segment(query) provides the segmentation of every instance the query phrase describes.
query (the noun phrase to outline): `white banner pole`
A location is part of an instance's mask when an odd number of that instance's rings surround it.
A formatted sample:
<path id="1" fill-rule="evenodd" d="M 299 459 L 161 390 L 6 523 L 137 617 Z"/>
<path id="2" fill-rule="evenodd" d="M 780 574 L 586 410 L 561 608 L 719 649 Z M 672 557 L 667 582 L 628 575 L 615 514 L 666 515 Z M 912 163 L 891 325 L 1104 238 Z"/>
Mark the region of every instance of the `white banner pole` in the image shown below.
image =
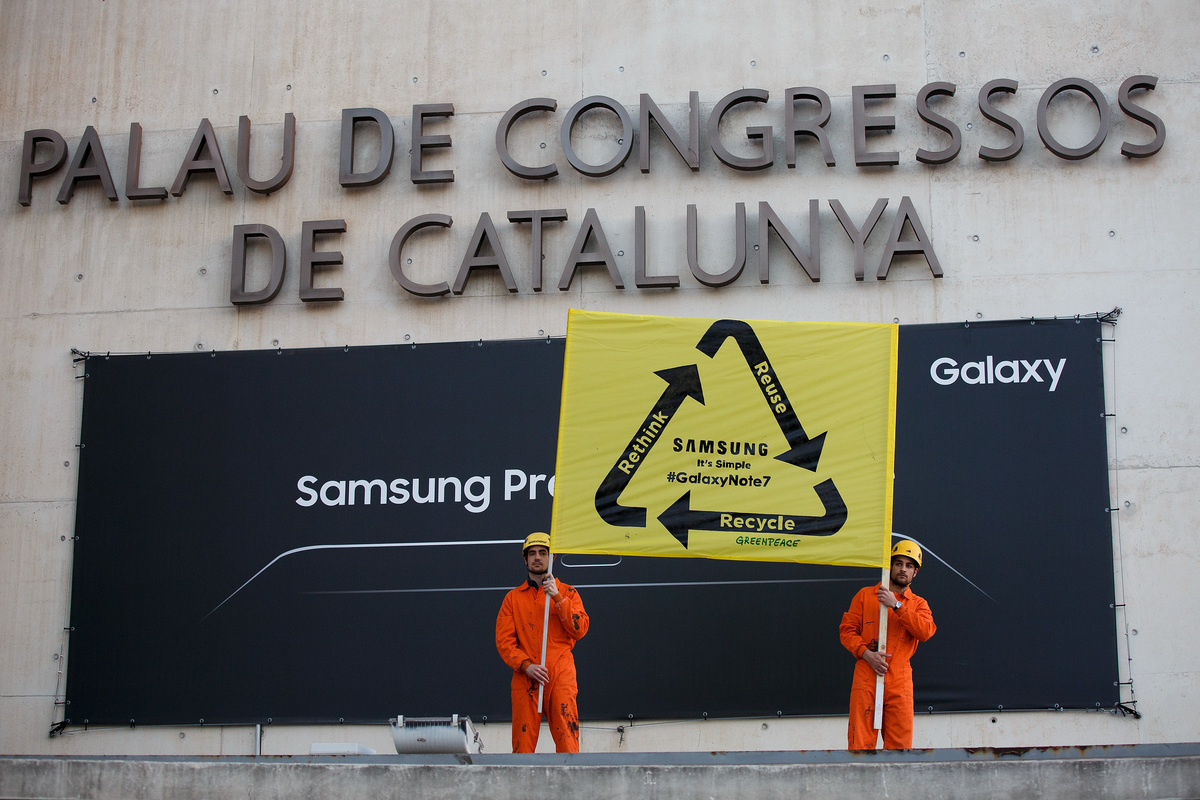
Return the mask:
<path id="1" fill-rule="evenodd" d="M 548 627 L 551 599 L 548 593 L 545 597 L 545 603 L 543 625 L 543 633 L 540 664 L 545 668 L 547 656 Z M 543 706 L 544 684 L 539 684 L 538 701 L 538 712 L 543 713 Z M 552 577 L 552 570 L 554 557 L 552 553 L 549 557 L 550 563 L 547 571 L 548 577 Z"/>
<path id="2" fill-rule="evenodd" d="M 875 691 L 874 722 L 873 726 L 876 731 L 880 730 L 882 725 L 884 684 L 884 675 L 877 675 Z M 886 654 L 888 615 L 888 608 L 880 602 L 880 613 L 877 651 L 881 654 Z M 882 569 L 881 586 L 885 589 L 890 589 L 890 569 L 886 567 Z"/>

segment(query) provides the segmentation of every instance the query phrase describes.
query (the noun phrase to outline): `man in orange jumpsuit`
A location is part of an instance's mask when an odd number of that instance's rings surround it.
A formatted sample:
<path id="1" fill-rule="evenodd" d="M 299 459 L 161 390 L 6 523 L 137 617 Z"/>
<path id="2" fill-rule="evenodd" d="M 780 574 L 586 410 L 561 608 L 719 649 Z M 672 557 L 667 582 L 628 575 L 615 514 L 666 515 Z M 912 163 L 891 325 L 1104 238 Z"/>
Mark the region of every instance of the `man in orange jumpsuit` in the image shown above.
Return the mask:
<path id="1" fill-rule="evenodd" d="M 534 532 L 525 539 L 522 553 L 528 573 L 527 581 L 507 593 L 497 617 L 495 637 L 498 653 L 513 671 L 511 682 L 513 752 L 533 753 L 540 733 L 541 717 L 538 706 L 539 686 L 543 687 L 550 730 L 558 752 L 579 752 L 576 672 L 572 652 L 575 642 L 587 633 L 589 620 L 577 591 L 572 587 L 556 580 L 550 572 L 550 538 L 546 533 Z M 545 665 L 540 664 L 547 597 L 551 603 Z"/>
<path id="2" fill-rule="evenodd" d="M 873 727 L 876 675 L 884 675 L 882 728 L 884 747 L 888 749 L 907 749 L 912 747 L 913 715 L 913 692 L 910 659 L 920 642 L 930 638 L 936 629 L 927 601 L 910 591 L 910 584 L 921 566 L 922 551 L 913 541 L 901 540 L 891 550 L 890 590 L 880 584 L 860 590 L 843 616 L 840 628 L 840 641 L 857 659 L 851 690 L 847 748 L 851 750 L 875 750 L 879 732 Z M 886 654 L 877 652 L 880 605 L 888 607 L 887 620 Z"/>

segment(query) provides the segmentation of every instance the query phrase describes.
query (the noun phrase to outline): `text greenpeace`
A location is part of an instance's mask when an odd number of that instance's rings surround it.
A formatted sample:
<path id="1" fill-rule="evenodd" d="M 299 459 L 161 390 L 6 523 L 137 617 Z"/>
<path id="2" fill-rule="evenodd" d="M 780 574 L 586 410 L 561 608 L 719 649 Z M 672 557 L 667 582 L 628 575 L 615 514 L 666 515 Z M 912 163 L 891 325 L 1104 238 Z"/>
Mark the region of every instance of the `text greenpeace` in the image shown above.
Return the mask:
<path id="1" fill-rule="evenodd" d="M 965 362 L 960 366 L 953 358 L 943 357 L 932 362 L 929 375 L 938 385 L 949 386 L 960 380 L 965 384 L 1024 383 L 1045 383 L 1049 380 L 1048 391 L 1054 392 L 1065 367 L 1066 358 L 1060 358 L 1056 366 L 1050 359 L 1036 359 L 1031 362 L 1022 359 L 1002 360 L 997 361 L 989 354 L 984 361 Z"/>
<path id="2" fill-rule="evenodd" d="M 365 479 L 332 479 L 321 482 L 317 476 L 306 475 L 297 480 L 296 487 L 301 494 L 294 502 L 303 507 L 312 507 L 319 503 L 329 507 L 379 504 L 384 505 L 401 505 L 411 502 L 419 504 L 440 503 L 463 503 L 464 508 L 471 513 L 480 513 L 488 509 L 491 502 L 491 476 L 473 476 L 463 479 L 456 477 L 396 478 L 389 481 L 381 478 Z M 530 500 L 537 500 L 539 485 L 552 498 L 554 489 L 554 475 L 530 474 L 518 469 L 506 469 L 504 473 L 504 501 L 512 500 L 518 493 Z"/>

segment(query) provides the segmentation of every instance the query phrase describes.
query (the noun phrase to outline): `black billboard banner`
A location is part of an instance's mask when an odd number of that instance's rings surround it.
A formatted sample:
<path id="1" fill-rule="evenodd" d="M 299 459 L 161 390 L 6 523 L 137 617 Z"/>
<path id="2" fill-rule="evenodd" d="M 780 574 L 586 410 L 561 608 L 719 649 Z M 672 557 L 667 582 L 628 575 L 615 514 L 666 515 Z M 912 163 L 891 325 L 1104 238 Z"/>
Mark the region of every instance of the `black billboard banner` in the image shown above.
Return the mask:
<path id="1" fill-rule="evenodd" d="M 898 391 L 894 531 L 925 541 L 943 562 L 921 570 L 915 589 L 933 605 L 938 632 L 913 659 L 917 708 L 1109 708 L 1117 702 L 1117 648 L 1100 321 L 1091 319 L 902 326 Z"/>
<path id="2" fill-rule="evenodd" d="M 518 543 L 528 531 L 549 529 L 563 356 L 562 339 L 86 358 L 67 695 L 71 724 L 379 722 L 391 716 L 471 715 L 476 721 L 508 719 L 508 670 L 494 650 L 493 627 L 503 593 L 524 578 Z M 913 657 L 918 711 L 1112 706 L 1118 700 L 1100 322 L 1083 320 L 900 326 L 894 529 L 928 548 L 915 588 L 932 605 L 939 632 Z M 857 588 L 879 578 L 875 569 L 680 559 L 563 555 L 555 573 L 579 589 L 593 625 L 576 649 L 583 719 L 672 718 L 846 713 L 852 658 L 838 643 L 839 619 Z"/>

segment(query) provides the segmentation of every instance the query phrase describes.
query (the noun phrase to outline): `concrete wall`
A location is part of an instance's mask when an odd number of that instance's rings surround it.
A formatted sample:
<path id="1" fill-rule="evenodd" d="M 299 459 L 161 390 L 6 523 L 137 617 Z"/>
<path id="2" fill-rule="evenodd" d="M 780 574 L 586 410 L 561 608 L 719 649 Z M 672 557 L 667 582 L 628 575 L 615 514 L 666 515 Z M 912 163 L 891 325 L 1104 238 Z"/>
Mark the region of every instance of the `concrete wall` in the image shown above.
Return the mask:
<path id="1" fill-rule="evenodd" d="M 410 3 L 271 0 L 164 3 L 112 0 L 55 5 L 5 0 L 0 7 L 0 253 L 0 344 L 0 643 L 0 753 L 248 754 L 257 746 L 250 728 L 79 730 L 49 739 L 64 688 L 81 387 L 69 350 L 127 352 L 359 345 L 563 335 L 568 307 L 681 316 L 917 323 L 1124 311 L 1107 352 L 1116 574 L 1124 699 L 1136 701 L 1141 718 L 1099 713 L 954 714 L 917 719 L 916 747 L 1072 745 L 1200 740 L 1200 642 L 1185 631 L 1196 559 L 1200 433 L 1195 421 L 1200 354 L 1190 345 L 1199 301 L 1196 250 L 1200 8 L 1189 0 L 1140 4 L 897 2 L 579 2 L 509 6 L 471 2 Z M 737 154 L 754 155 L 745 126 L 772 124 L 777 152 L 773 168 L 745 174 L 720 164 L 702 135 L 701 169 L 689 172 L 655 128 L 648 175 L 632 160 L 609 178 L 585 178 L 567 166 L 557 130 L 568 107 L 587 95 L 608 95 L 635 112 L 640 93 L 649 93 L 678 128 L 686 126 L 688 92 L 699 91 L 703 120 L 720 97 L 743 86 L 767 89 L 770 102 L 729 116 L 720 135 Z M 836 748 L 845 743 L 842 719 L 692 722 L 585 728 L 583 747 L 593 751 Z M 494 219 L 520 288 L 511 295 L 495 275 L 474 275 L 463 295 L 420 299 L 400 289 L 387 268 L 388 245 L 403 222 L 423 213 L 451 214 L 453 229 L 412 239 L 404 266 L 420 282 L 453 281 L 476 221 L 484 211 Z M 1114 112 L 1108 140 L 1096 155 L 1077 163 L 1055 157 L 1036 136 L 1036 106 L 1047 86 L 1065 76 L 1098 85 Z M 97 131 L 121 199 L 110 203 L 95 180 L 81 183 L 67 205 L 54 202 L 67 169 L 34 182 L 31 206 L 17 204 L 23 137 L 32 128 L 59 130 L 73 155 L 88 125 Z M 274 303 L 236 308 L 228 299 L 232 230 L 246 222 L 273 225 L 288 245 L 288 275 Z M 397 160 L 388 179 L 373 188 L 345 189 L 337 183 L 341 109 L 382 108 L 395 124 Z M 124 192 L 130 123 L 143 126 L 141 185 L 171 187 L 201 119 L 211 120 L 234 185 L 227 197 L 210 177 L 194 177 L 181 197 L 134 202 Z M 820 200 L 821 283 L 813 284 L 773 241 L 770 285 L 757 281 L 757 202 L 769 201 L 804 242 L 809 198 Z M 832 97 L 833 169 L 805 142 L 794 170 L 783 165 L 783 92 L 791 86 L 818 86 Z M 453 147 L 429 156 L 426 168 L 455 170 L 455 183 L 415 187 L 407 178 L 411 107 L 453 102 L 456 115 L 429 128 L 453 137 Z M 854 166 L 851 88 L 895 83 L 897 98 L 872 104 L 870 114 L 896 116 L 894 133 L 869 137 L 872 150 L 899 150 L 898 167 Z M 318 241 L 318 249 L 342 251 L 343 266 L 318 270 L 317 285 L 344 289 L 343 302 L 299 301 L 300 230 L 304 220 L 346 219 L 347 233 Z M 871 279 L 902 196 L 910 197 L 945 273 L 936 279 L 920 257 L 898 261 L 885 282 Z M 297 167 L 289 185 L 268 198 L 249 192 L 236 177 L 238 116 L 253 119 L 253 176 L 263 181 L 277 166 L 285 112 L 297 119 Z M 522 181 L 504 170 L 492 147 L 496 127 L 508 107 L 533 96 L 556 98 L 558 114 L 530 117 L 513 129 L 513 152 L 530 163 L 558 162 L 560 174 L 548 183 Z M 734 205 L 748 204 L 750 263 L 733 286 L 709 289 L 687 273 L 685 205 L 698 206 L 701 266 L 719 273 L 733 257 Z M 555 288 L 586 209 L 598 212 L 627 288 L 617 291 L 603 269 L 583 269 L 566 292 Z M 1010 141 L 975 105 L 978 89 L 995 78 L 1014 78 L 1021 88 L 1000 106 L 1025 126 L 1025 150 L 1012 161 L 990 165 L 975 154 Z M 915 94 L 932 80 L 959 86 L 938 108 L 962 127 L 963 153 L 949 165 L 918 164 L 916 149 L 941 149 L 947 140 L 916 117 Z M 1135 98 L 1167 123 L 1166 146 L 1152 159 L 1126 159 L 1121 142 L 1148 143 L 1151 130 L 1117 110 L 1117 87 L 1139 73 L 1158 77 L 1158 88 Z M 386 752 L 382 729 L 269 729 L 262 751 L 303 754 L 314 741 L 359 741 Z M 506 211 L 565 207 L 571 220 L 548 227 L 543 292 L 532 291 L 528 226 L 509 225 Z M 889 206 L 866 248 L 867 281 L 855 282 L 853 248 L 826 201 L 835 197 L 860 223 L 879 197 Z M 1067 146 L 1082 146 L 1096 129 L 1096 112 L 1075 93 L 1051 107 L 1052 130 Z M 678 289 L 634 289 L 634 206 L 647 208 L 649 272 L 681 276 Z M 619 131 L 600 113 L 584 118 L 574 136 L 579 152 L 596 164 L 616 153 Z M 507 730 L 484 726 L 489 752 L 504 751 Z M 252 281 L 265 282 L 265 263 L 251 259 Z M 368 134 L 360 158 L 373 158 Z"/>
<path id="2" fill-rule="evenodd" d="M 931 750 L 896 754 L 776 753 L 744 754 L 753 758 L 704 753 L 675 758 L 654 754 L 618 759 L 602 756 L 529 756 L 389 758 L 372 757 L 180 759 L 0 757 L 0 791 L 5 798 L 84 797 L 94 800 L 171 797 L 176 798 L 243 796 L 255 798 L 375 798 L 379 797 L 464 798 L 553 798 L 576 795 L 583 786 L 589 796 L 612 798 L 720 797 L 761 799 L 818 796 L 823 798 L 898 797 L 1020 799 L 1031 797 L 1089 800 L 1194 797 L 1200 790 L 1200 758 L 1195 749 L 1139 748 L 1027 753 Z"/>

